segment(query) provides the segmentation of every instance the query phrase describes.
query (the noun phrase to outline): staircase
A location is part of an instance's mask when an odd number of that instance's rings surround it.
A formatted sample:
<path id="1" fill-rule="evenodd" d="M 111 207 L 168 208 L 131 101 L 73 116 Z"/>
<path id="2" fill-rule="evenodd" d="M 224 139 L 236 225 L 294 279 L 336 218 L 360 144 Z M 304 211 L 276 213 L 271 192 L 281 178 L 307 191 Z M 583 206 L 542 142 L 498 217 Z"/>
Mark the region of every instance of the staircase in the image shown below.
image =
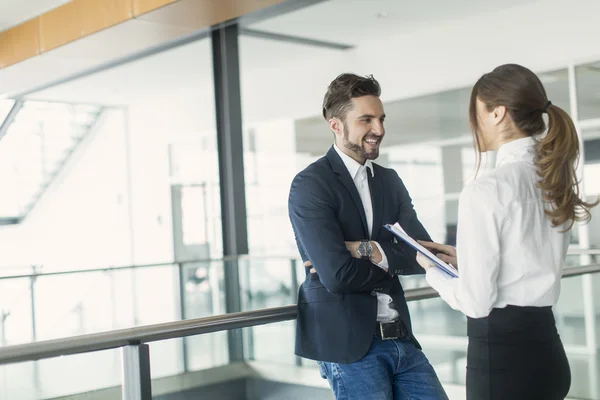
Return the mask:
<path id="1" fill-rule="evenodd" d="M 64 168 L 69 159 L 84 139 L 88 136 L 100 119 L 103 109 L 99 106 L 38 101 L 25 101 L 4 100 L 0 105 L 0 225 L 9 225 L 21 223 L 38 202 Z M 8 105 L 11 109 L 7 112 Z"/>

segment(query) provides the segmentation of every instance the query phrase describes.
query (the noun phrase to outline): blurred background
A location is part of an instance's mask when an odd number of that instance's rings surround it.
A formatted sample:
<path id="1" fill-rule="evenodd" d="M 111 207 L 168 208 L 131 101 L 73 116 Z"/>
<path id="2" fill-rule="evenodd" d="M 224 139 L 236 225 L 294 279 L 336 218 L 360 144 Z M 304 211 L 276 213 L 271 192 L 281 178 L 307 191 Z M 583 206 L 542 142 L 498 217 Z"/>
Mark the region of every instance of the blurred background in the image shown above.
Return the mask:
<path id="1" fill-rule="evenodd" d="M 0 8 L 0 346 L 6 346 L 162 322 L 295 304 L 298 285 L 304 278 L 287 213 L 288 188 L 295 174 L 327 152 L 333 140 L 319 109 L 328 84 L 340 73 L 372 74 L 380 81 L 387 120 L 383 149 L 377 162 L 398 172 L 410 192 L 419 218 L 437 242 L 455 243 L 458 193 L 473 177 L 476 162 L 468 124 L 468 101 L 473 83 L 484 73 L 504 63 L 519 63 L 538 73 L 552 102 L 568 111 L 576 122 L 583 150 L 578 170 L 585 196 L 592 201 L 600 194 L 600 5 L 597 0 L 464 0 L 457 2 L 438 0 L 246 0 L 214 2 L 203 0 L 29 0 L 2 0 Z M 332 398 L 314 363 L 294 357 L 294 321 L 244 329 L 242 353 L 232 354 L 231 333 L 222 332 L 150 344 L 155 398 L 173 398 L 189 390 L 216 398 Z M 0 399 L 118 398 L 121 379 L 119 351 L 107 351 L 0 366 Z M 573 370 L 572 399 L 599 399 L 600 275 L 564 279 L 561 301 L 554 310 Z M 464 398 L 466 319 L 437 298 L 409 303 L 417 336 L 453 399 Z M 589 225 L 575 225 L 567 267 L 598 264 L 600 249 L 600 206 Z M 405 289 L 427 286 L 421 277 L 401 277 Z M 486 154 L 483 161 L 484 173 L 493 167 L 494 154 Z"/>

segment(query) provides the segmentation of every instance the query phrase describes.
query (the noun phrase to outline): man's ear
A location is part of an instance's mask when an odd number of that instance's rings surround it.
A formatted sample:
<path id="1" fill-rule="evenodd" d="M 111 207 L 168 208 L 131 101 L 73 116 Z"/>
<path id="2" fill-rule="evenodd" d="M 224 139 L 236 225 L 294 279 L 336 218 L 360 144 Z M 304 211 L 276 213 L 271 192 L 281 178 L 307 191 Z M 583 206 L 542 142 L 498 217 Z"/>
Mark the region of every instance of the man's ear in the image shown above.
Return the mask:
<path id="1" fill-rule="evenodd" d="M 342 136 L 344 128 L 343 123 L 340 119 L 336 118 L 331 118 L 328 122 L 330 128 L 333 133 L 337 136 Z"/>

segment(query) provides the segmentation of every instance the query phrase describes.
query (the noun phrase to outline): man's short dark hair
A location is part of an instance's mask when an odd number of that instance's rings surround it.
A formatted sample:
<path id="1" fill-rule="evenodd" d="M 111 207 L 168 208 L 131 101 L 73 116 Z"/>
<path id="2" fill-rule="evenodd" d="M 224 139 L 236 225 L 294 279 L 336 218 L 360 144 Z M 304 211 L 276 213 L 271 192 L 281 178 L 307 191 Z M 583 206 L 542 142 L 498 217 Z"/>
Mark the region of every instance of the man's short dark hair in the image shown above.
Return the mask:
<path id="1" fill-rule="evenodd" d="M 345 73 L 338 76 L 331 82 L 324 97 L 323 104 L 323 116 L 327 121 L 333 118 L 345 119 L 347 113 L 351 108 L 351 99 L 368 95 L 380 97 L 381 89 L 377 80 L 371 75 L 364 77 L 349 73 Z"/>

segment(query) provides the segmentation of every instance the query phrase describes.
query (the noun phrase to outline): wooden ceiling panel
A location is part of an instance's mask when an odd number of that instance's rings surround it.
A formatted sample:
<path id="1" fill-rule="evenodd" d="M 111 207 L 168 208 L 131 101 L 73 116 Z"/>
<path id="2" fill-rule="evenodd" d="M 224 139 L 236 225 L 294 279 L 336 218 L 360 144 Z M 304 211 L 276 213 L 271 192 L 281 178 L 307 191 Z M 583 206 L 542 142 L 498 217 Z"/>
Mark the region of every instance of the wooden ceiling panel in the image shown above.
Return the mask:
<path id="1" fill-rule="evenodd" d="M 149 12 L 160 8 L 166 5 L 173 3 L 178 0 L 133 0 L 133 12 L 136 17 Z"/>
<path id="2" fill-rule="evenodd" d="M 247 0 L 243 1 L 235 0 L 180 0 L 168 6 L 160 8 L 137 18 L 158 23 L 169 25 L 194 29 L 202 29 L 261 9 L 267 7 L 278 4 L 283 2 L 283 0 Z"/>
<path id="3" fill-rule="evenodd" d="M 14 27 L 6 31 L 0 33 L 0 69 L 39 54 L 39 29 L 37 18 Z"/>
<path id="4" fill-rule="evenodd" d="M 50 50 L 88 35 L 130 19 L 133 15 L 131 0 L 75 0 L 39 16 L 40 26 L 40 48 L 42 52 Z"/>

